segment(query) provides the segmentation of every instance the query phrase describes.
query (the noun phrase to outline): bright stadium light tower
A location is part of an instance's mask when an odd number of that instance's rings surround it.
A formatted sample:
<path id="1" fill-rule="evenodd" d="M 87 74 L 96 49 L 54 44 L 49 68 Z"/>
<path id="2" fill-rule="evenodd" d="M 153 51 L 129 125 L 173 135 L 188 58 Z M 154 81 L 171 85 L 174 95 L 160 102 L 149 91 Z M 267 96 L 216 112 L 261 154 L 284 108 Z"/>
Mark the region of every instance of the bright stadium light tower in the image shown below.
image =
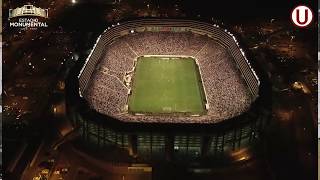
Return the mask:
<path id="1" fill-rule="evenodd" d="M 72 4 L 74 4 L 78 2 L 75 0 L 71 0 Z"/>

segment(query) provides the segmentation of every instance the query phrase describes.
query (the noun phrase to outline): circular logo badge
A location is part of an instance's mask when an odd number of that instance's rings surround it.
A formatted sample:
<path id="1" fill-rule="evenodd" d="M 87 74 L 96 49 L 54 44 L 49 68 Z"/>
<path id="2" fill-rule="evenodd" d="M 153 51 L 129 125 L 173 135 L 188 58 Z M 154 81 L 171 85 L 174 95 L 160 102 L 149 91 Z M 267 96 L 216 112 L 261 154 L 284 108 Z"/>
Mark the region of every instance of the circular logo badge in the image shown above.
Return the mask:
<path id="1" fill-rule="evenodd" d="M 292 21 L 296 26 L 301 27 L 305 27 L 309 25 L 312 22 L 313 18 L 313 14 L 310 8 L 306 6 L 302 5 L 295 7 L 291 14 L 291 17 Z"/>

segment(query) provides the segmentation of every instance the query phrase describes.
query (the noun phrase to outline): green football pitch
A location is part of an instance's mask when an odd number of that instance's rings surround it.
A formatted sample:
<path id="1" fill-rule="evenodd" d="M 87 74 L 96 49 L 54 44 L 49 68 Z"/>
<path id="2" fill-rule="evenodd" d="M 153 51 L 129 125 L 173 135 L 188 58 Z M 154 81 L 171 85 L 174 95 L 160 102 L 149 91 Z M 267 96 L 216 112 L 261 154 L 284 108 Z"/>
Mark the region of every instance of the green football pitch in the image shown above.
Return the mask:
<path id="1" fill-rule="evenodd" d="M 133 78 L 132 92 L 128 99 L 129 112 L 134 113 L 160 114 L 173 113 L 198 114 L 200 115 L 205 112 L 205 98 L 198 67 L 193 58 L 177 58 L 155 57 L 139 57 L 137 61 L 135 72 Z"/>

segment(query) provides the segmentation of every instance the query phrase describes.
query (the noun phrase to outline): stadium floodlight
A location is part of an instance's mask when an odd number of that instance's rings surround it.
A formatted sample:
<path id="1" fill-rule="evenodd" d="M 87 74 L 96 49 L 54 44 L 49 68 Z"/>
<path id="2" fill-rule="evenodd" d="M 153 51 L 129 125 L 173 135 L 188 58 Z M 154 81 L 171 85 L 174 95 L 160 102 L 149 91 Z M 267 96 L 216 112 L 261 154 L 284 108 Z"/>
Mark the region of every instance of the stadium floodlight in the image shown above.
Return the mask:
<path id="1" fill-rule="evenodd" d="M 118 25 L 120 25 L 119 21 L 117 24 Z"/>
<path id="2" fill-rule="evenodd" d="M 134 30 L 132 30 L 129 32 L 134 33 Z"/>
<path id="3" fill-rule="evenodd" d="M 75 0 L 71 0 L 72 4 L 74 4 L 78 2 Z"/>

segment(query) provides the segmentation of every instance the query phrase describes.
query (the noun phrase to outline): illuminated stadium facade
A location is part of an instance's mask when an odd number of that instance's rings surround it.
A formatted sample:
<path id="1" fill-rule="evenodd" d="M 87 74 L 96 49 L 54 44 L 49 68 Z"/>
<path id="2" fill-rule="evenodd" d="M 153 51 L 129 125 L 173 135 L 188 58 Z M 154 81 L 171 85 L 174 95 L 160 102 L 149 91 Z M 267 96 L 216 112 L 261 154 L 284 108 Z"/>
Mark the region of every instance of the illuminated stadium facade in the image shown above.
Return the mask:
<path id="1" fill-rule="evenodd" d="M 77 128 L 83 140 L 94 144 L 98 147 L 116 147 L 128 150 L 129 154 L 144 160 L 157 159 L 178 159 L 188 157 L 187 159 L 197 159 L 203 157 L 217 157 L 247 147 L 252 144 L 258 139 L 267 120 L 264 116 L 259 104 L 259 97 L 260 81 L 257 76 L 232 33 L 214 24 L 188 20 L 149 19 L 132 21 L 114 25 L 103 32 L 98 39 L 78 76 L 79 83 L 77 100 L 69 103 L 68 110 L 74 126 Z M 200 95 L 199 107 L 203 105 L 204 110 L 193 111 L 193 105 L 189 103 L 198 100 L 192 97 L 197 91 Z M 196 78 L 200 88 L 184 83 L 183 78 Z M 188 58 L 191 69 L 185 73 L 182 69 Z M 186 91 L 174 88 L 176 84 L 191 90 Z M 156 109 L 155 113 L 150 111 L 150 107 Z M 158 88 L 157 84 L 165 87 L 164 89 Z M 153 105 L 154 100 L 161 102 Z M 149 94 L 157 91 L 157 95 Z M 188 75 L 193 73 L 194 68 L 194 77 Z M 177 101 L 171 100 L 178 96 Z M 144 63 L 148 66 L 139 65 Z M 176 78 L 171 78 L 174 74 Z M 188 97 L 192 101 L 187 101 Z M 146 106 L 143 102 L 148 102 Z"/>

